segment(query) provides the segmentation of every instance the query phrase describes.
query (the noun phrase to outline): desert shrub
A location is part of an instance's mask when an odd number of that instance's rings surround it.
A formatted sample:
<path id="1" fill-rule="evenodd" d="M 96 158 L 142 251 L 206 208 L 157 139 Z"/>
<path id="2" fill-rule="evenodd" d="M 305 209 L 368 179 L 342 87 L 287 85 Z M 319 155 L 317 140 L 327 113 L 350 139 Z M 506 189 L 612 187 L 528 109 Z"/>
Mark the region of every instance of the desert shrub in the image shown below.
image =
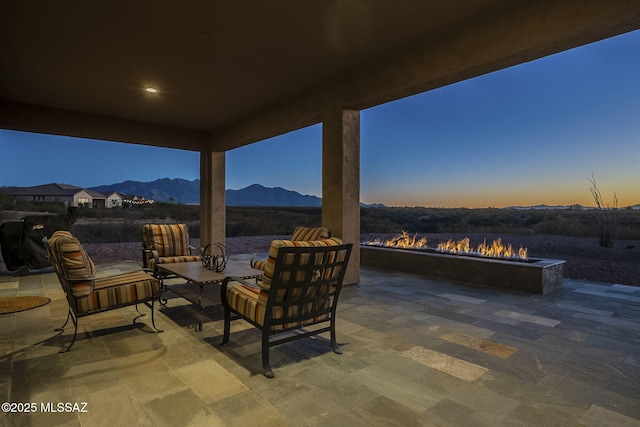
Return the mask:
<path id="1" fill-rule="evenodd" d="M 617 207 L 618 209 L 616 193 L 613 196 L 613 206 L 608 205 L 604 200 L 597 185 L 594 175 L 592 173 L 592 177 L 588 179 L 591 184 L 590 191 L 596 204 L 596 214 L 598 225 L 599 246 L 609 248 L 613 246 L 613 241 L 615 237 L 616 229 L 618 222 Z"/>
<path id="2" fill-rule="evenodd" d="M 182 222 L 199 220 L 200 212 L 200 207 L 197 205 L 189 205 L 170 203 L 155 203 L 152 208 L 146 208 L 147 212 L 152 212 L 158 218 L 163 219 L 179 220 Z"/>
<path id="3" fill-rule="evenodd" d="M 617 220 L 615 233 L 616 239 L 635 240 L 640 240 L 640 210 L 626 209 L 619 209 L 615 211 L 616 220 Z"/>
<path id="4" fill-rule="evenodd" d="M 265 207 L 227 207 L 227 236 L 232 237 L 262 235 L 284 235 L 291 234 L 297 225 L 312 226 L 321 226 L 321 208 L 287 208 L 273 207 L 269 208 Z"/>
<path id="5" fill-rule="evenodd" d="M 449 208 L 367 208 L 362 210 L 361 221 L 361 232 L 365 233 L 384 232 L 399 232 L 403 230 L 420 233 L 463 233 L 478 232 L 521 233 L 536 221 L 531 220 L 532 215 L 513 210 L 489 208 L 485 209 Z"/>
<path id="6" fill-rule="evenodd" d="M 106 243 L 129 242 L 136 241 L 141 242 L 142 236 L 140 223 L 129 220 L 111 220 L 109 221 L 83 222 L 74 224 L 71 228 L 72 233 L 83 243 Z"/>
<path id="7" fill-rule="evenodd" d="M 580 237 L 593 237 L 597 231 L 596 226 L 588 215 L 562 211 L 557 211 L 549 215 L 542 216 L 538 223 L 532 225 L 532 229 L 538 234 L 562 235 Z"/>
<path id="8" fill-rule="evenodd" d="M 199 220 L 199 206 L 193 205 L 174 204 L 166 203 L 157 203 L 150 205 L 127 205 L 122 207 L 108 208 L 79 207 L 81 218 L 103 219 L 114 218 L 137 220 L 143 220 L 174 221 L 190 221 Z"/>
<path id="9" fill-rule="evenodd" d="M 0 211 L 5 211 L 16 210 L 16 203 L 11 195 L 9 194 L 5 191 L 1 189 L 0 190 Z"/>
<path id="10" fill-rule="evenodd" d="M 364 233 L 397 233 L 402 226 L 397 220 L 395 220 L 386 208 L 362 208 L 360 220 L 361 230 Z"/>
<path id="11" fill-rule="evenodd" d="M 86 221 L 86 219 L 78 223 L 74 224 L 71 228 L 72 233 L 81 241 L 87 243 L 107 243 L 130 242 L 142 242 L 142 227 L 145 223 L 158 221 L 154 219 L 148 220 L 114 219 L 108 220 Z M 200 232 L 200 225 L 199 221 L 161 221 L 164 222 L 181 222 L 186 223 L 190 238 L 199 238 Z"/>

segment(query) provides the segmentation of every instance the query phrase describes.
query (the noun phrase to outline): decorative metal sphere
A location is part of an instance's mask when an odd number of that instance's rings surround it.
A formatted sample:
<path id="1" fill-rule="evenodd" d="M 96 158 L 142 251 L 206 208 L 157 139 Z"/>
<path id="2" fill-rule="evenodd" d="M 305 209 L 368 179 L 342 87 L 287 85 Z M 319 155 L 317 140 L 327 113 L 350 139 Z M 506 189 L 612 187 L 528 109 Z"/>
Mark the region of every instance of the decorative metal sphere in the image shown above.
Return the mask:
<path id="1" fill-rule="evenodd" d="M 226 246 L 220 243 L 215 243 L 206 245 L 204 249 L 202 249 L 202 253 L 201 257 L 202 261 L 202 265 L 206 268 L 219 272 L 223 271 L 226 266 L 229 256 Z"/>

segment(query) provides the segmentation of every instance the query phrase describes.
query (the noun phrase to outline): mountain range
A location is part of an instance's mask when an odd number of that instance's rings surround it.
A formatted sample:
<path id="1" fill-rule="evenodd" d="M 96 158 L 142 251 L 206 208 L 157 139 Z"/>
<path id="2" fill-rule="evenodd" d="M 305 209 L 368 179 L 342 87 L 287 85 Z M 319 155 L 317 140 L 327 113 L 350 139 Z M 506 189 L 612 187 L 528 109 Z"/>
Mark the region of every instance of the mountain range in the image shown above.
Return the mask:
<path id="1" fill-rule="evenodd" d="M 132 194 L 137 195 L 160 202 L 169 202 L 173 201 L 186 204 L 198 204 L 200 199 L 200 183 L 198 179 L 192 181 L 176 178 L 163 178 L 151 182 L 127 181 L 114 184 L 98 186 L 90 189 L 103 193 L 118 192 L 122 194 Z M 297 192 L 279 187 L 266 187 L 259 184 L 254 184 L 238 190 L 226 190 L 226 206 L 283 206 L 306 207 L 320 207 L 323 199 L 312 195 L 303 195 Z M 384 206 L 382 205 L 370 205 L 360 204 L 364 206 Z"/>
<path id="2" fill-rule="evenodd" d="M 90 188 L 103 194 L 116 191 L 122 194 L 132 194 L 137 195 L 160 202 L 177 202 L 187 204 L 199 204 L 200 194 L 200 180 L 196 179 L 192 181 L 178 178 L 164 178 L 149 182 L 129 181 Z M 322 198 L 311 195 L 303 195 L 297 192 L 279 187 L 266 187 L 259 184 L 254 184 L 238 190 L 226 190 L 226 206 L 282 206 L 305 207 L 320 207 L 322 203 Z M 592 209 L 592 207 L 577 205 L 568 206 L 564 205 L 538 205 L 534 206 L 511 206 L 506 209 L 524 210 L 535 209 Z M 365 207 L 385 207 L 383 204 L 360 204 Z M 627 207 L 629 209 L 640 209 L 640 204 Z"/>

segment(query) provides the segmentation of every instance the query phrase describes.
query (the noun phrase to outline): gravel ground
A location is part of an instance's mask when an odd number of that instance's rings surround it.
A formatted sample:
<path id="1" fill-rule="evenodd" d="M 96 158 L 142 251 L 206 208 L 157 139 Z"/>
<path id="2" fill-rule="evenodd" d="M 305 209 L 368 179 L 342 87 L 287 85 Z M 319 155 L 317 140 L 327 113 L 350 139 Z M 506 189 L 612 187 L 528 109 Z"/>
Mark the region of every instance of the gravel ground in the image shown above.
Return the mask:
<path id="1" fill-rule="evenodd" d="M 565 278 L 580 279 L 598 282 L 640 286 L 640 240 L 615 240 L 613 248 L 599 248 L 597 238 L 587 238 L 546 235 L 496 235 L 479 233 L 466 235 L 458 234 L 432 234 L 426 235 L 429 247 L 434 247 L 441 241 L 462 239 L 469 236 L 473 247 L 485 240 L 488 242 L 501 237 L 504 244 L 511 244 L 514 248 L 527 247 L 530 258 L 548 258 L 566 260 L 564 267 Z M 124 243 L 98 244 L 84 244 L 85 249 L 97 265 L 131 260 L 142 261 L 141 244 L 137 242 L 126 242 Z M 231 255 L 244 253 L 267 252 L 272 240 L 289 236 L 253 236 L 251 237 L 227 238 L 227 247 Z M 363 234 L 361 240 L 365 242 L 375 238 L 387 239 L 393 237 L 393 234 Z M 199 249 L 199 239 L 191 239 L 191 245 Z M 0 262 L 0 271 L 6 271 L 4 264 Z"/>

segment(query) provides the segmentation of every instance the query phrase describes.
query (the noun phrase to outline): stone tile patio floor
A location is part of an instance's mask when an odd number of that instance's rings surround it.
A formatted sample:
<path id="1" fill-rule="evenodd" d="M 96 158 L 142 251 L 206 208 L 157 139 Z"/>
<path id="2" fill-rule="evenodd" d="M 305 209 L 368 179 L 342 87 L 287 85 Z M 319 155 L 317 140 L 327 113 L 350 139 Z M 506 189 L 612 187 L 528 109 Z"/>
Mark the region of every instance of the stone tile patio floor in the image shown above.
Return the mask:
<path id="1" fill-rule="evenodd" d="M 544 296 L 473 287 L 363 267 L 360 286 L 345 288 L 338 309 L 338 335 L 344 354 L 334 355 L 324 335 L 274 347 L 271 352 L 275 378 L 270 380 L 261 375 L 259 333 L 244 323 L 236 322 L 229 345 L 221 348 L 222 309 L 209 309 L 202 333 L 193 331 L 194 308 L 181 298 L 171 298 L 156 318 L 162 333 L 150 333 L 150 316 L 142 317 L 143 327 L 132 325 L 135 309 L 130 307 L 80 319 L 79 339 L 70 353 L 58 354 L 60 342 L 69 342 L 69 328 L 61 338 L 52 330 L 64 322 L 67 305 L 54 273 L 34 274 L 20 278 L 0 274 L 0 295 L 47 295 L 53 300 L 47 306 L 19 313 L 0 315 L 0 393 L 2 402 L 36 403 L 36 413 L 0 413 L 0 425 L 15 426 L 185 426 L 344 426 L 640 426 L 640 287 L 565 280 L 563 289 Z M 59 403 L 86 403 L 86 412 L 42 412 L 42 406 Z"/>

